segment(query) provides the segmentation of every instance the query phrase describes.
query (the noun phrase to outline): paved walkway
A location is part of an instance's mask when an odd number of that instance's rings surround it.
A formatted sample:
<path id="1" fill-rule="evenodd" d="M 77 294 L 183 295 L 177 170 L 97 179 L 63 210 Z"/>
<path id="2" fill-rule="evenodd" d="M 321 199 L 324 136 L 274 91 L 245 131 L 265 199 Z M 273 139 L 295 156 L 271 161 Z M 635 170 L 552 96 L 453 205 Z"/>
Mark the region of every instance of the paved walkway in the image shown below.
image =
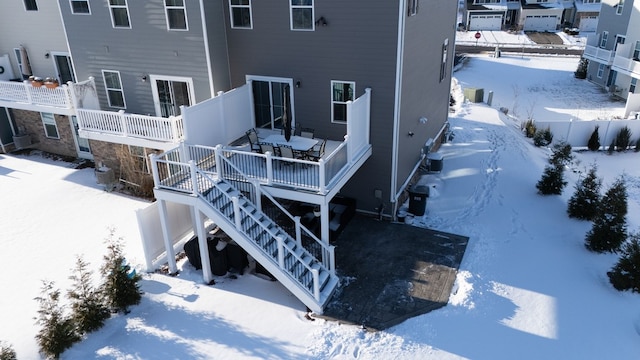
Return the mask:
<path id="1" fill-rule="evenodd" d="M 357 214 L 335 242 L 337 249 L 336 254 L 337 272 L 341 279 L 341 285 L 321 317 L 327 319 L 350 324 L 361 325 L 371 330 L 381 330 L 400 323 L 409 318 L 426 313 L 446 305 L 460 264 L 468 242 L 467 237 L 435 231 L 404 224 L 381 221 Z"/>

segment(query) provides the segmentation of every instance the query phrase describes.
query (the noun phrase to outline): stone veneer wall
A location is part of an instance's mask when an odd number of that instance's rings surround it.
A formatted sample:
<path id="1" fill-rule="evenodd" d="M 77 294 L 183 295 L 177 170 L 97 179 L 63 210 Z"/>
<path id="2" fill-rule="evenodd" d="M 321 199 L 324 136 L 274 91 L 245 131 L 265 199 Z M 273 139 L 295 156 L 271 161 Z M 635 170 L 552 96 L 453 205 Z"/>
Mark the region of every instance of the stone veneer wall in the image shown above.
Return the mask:
<path id="1" fill-rule="evenodd" d="M 96 140 L 89 140 L 91 149 L 93 155 L 96 168 L 101 164 L 110 168 L 114 171 L 116 178 L 120 178 L 120 163 L 117 157 L 117 152 L 118 147 L 127 145 L 118 144 Z"/>
<path id="2" fill-rule="evenodd" d="M 31 140 L 33 148 L 59 155 L 73 157 L 77 157 L 77 152 L 70 122 L 68 116 L 55 114 L 54 116 L 56 123 L 59 139 L 50 138 L 46 137 L 44 127 L 41 116 L 39 112 L 15 109 L 11 109 L 12 115 L 18 128 L 31 136 Z"/>

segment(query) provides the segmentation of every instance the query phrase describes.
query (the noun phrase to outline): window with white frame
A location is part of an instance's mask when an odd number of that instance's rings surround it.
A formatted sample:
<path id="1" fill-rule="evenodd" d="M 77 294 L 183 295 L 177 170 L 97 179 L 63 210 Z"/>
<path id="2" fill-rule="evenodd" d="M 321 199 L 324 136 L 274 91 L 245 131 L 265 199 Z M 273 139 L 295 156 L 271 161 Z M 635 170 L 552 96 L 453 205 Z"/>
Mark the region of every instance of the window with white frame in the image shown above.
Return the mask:
<path id="1" fill-rule="evenodd" d="M 637 78 L 632 78 L 630 82 L 629 91 L 629 93 L 635 93 L 635 90 L 637 86 Z"/>
<path id="2" fill-rule="evenodd" d="M 148 162 L 149 158 L 148 157 L 149 153 L 148 153 L 146 148 L 138 146 L 128 145 L 129 152 L 136 161 L 137 166 L 135 170 L 139 172 L 147 173 L 151 172 L 149 170 Z"/>
<path id="3" fill-rule="evenodd" d="M 127 0 L 109 0 L 109 5 L 111 14 L 112 24 L 114 28 L 131 28 L 129 15 L 128 10 Z"/>
<path id="4" fill-rule="evenodd" d="M 618 45 L 623 44 L 624 44 L 626 40 L 626 36 L 625 35 L 621 35 L 617 34 L 616 37 L 616 42 L 613 50 L 616 51 L 617 51 L 617 49 Z"/>
<path id="5" fill-rule="evenodd" d="M 447 51 L 448 53 L 448 39 L 445 39 L 445 40 L 442 46 L 442 60 L 440 68 L 440 77 L 439 81 L 441 82 L 445 79 L 446 75 Z"/>
<path id="6" fill-rule="evenodd" d="M 290 22 L 291 30 L 314 30 L 314 11 L 313 0 L 290 0 Z"/>
<path id="7" fill-rule="evenodd" d="M 37 5 L 36 0 L 24 0 L 25 8 L 26 11 L 37 11 L 38 9 Z"/>
<path id="8" fill-rule="evenodd" d="M 601 3 L 601 0 L 583 0 L 583 3 L 590 3 L 592 4 Z"/>
<path id="9" fill-rule="evenodd" d="M 169 30 L 188 30 L 187 21 L 186 9 L 185 5 L 184 0 L 164 0 L 165 5 L 165 9 L 167 21 L 167 26 Z"/>
<path id="10" fill-rule="evenodd" d="M 331 81 L 332 99 L 332 103 L 331 116 L 332 122 L 347 123 L 347 101 L 354 101 L 355 86 L 355 82 L 347 81 Z"/>
<path id="11" fill-rule="evenodd" d="M 640 61 L 640 41 L 636 41 L 635 44 L 633 55 L 633 60 L 638 61 Z"/>
<path id="12" fill-rule="evenodd" d="M 74 14 L 88 14 L 92 13 L 90 12 L 89 1 L 87 0 L 82 1 L 78 0 L 70 0 L 71 12 Z"/>
<path id="13" fill-rule="evenodd" d="M 601 35 L 600 46 L 600 48 L 605 48 L 607 43 L 608 37 L 608 33 L 607 31 L 603 31 Z"/>
<path id="14" fill-rule="evenodd" d="M 18 68 L 20 71 L 20 76 L 23 76 L 24 72 L 23 67 L 23 63 L 22 54 L 19 48 L 14 48 L 14 53 L 18 67 Z"/>
<path id="15" fill-rule="evenodd" d="M 59 135 L 54 115 L 53 113 L 46 113 L 42 112 L 41 115 L 42 120 L 45 132 L 45 136 L 48 138 L 57 139 L 59 139 Z"/>
<path id="16" fill-rule="evenodd" d="M 413 16 L 417 14 L 419 5 L 419 0 L 409 0 L 407 4 L 407 15 L 409 16 Z"/>
<path id="17" fill-rule="evenodd" d="M 119 71 L 102 70 L 105 88 L 107 95 L 109 106 L 117 108 L 126 108 L 124 96 L 121 79 Z"/>
<path id="18" fill-rule="evenodd" d="M 604 73 L 605 65 L 605 64 L 600 63 L 598 67 L 597 73 L 597 77 L 600 78 L 602 78 Z"/>
<path id="19" fill-rule="evenodd" d="M 617 5 L 616 8 L 616 14 L 618 15 L 622 14 L 624 7 L 624 0 L 619 0 Z"/>
<path id="20" fill-rule="evenodd" d="M 230 0 L 229 4 L 230 6 L 230 20 L 232 28 L 252 29 L 251 0 Z"/>

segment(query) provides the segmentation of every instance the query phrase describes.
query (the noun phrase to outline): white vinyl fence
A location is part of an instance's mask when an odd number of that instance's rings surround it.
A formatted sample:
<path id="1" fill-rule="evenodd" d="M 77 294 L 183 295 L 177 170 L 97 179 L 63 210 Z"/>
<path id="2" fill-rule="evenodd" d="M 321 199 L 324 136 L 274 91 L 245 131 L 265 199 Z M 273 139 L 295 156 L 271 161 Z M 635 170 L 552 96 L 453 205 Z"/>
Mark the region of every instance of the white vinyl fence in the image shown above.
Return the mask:
<path id="1" fill-rule="evenodd" d="M 606 149 L 615 138 L 621 128 L 625 126 L 629 127 L 632 135 L 631 139 L 633 144 L 640 136 L 640 120 L 633 119 L 629 120 L 628 119 L 622 120 L 615 119 L 613 120 L 595 120 L 591 121 L 573 120 L 551 121 L 535 121 L 535 124 L 538 129 L 545 129 L 549 127 L 553 135 L 554 141 L 564 140 L 573 147 L 586 147 L 589 139 L 596 126 L 598 126 L 598 132 L 600 136 L 600 141 L 602 149 Z"/>

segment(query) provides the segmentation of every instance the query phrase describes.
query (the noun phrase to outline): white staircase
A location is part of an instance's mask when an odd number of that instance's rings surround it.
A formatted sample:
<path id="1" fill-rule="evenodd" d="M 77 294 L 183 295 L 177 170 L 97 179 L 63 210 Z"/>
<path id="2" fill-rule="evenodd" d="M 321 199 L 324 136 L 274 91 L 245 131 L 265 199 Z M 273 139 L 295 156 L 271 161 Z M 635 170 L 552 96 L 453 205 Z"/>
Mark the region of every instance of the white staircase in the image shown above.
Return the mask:
<path id="1" fill-rule="evenodd" d="M 340 281 L 334 272 L 317 259 L 298 242 L 261 211 L 245 196 L 225 180 L 212 178 L 206 173 L 198 171 L 195 191 L 198 195 L 197 208 L 213 221 L 242 248 L 268 271 L 311 310 L 320 314 Z"/>

